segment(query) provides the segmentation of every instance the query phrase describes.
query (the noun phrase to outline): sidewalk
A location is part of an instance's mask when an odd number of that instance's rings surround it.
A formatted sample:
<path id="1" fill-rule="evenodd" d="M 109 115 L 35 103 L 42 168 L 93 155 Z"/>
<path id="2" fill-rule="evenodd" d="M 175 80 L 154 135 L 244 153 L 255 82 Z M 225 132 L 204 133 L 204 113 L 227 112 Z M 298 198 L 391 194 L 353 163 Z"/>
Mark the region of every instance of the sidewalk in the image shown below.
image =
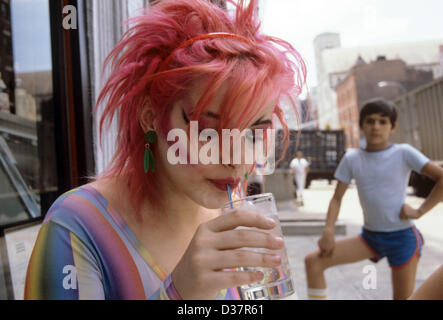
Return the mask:
<path id="1" fill-rule="evenodd" d="M 294 201 L 277 202 L 278 213 L 284 235 L 291 236 L 306 236 L 321 235 L 325 225 L 326 217 L 326 213 L 322 212 L 316 212 L 308 211 L 303 208 L 299 208 Z M 335 235 L 346 235 L 346 224 L 339 220 L 335 226 Z"/>

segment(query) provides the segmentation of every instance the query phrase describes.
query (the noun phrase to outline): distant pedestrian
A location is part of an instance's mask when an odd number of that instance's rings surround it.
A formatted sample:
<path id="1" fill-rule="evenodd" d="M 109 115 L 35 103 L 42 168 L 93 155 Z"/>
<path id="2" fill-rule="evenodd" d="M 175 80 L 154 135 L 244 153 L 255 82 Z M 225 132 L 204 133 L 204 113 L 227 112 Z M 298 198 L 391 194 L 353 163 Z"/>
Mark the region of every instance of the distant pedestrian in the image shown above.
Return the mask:
<path id="1" fill-rule="evenodd" d="M 408 144 L 390 144 L 389 137 L 396 128 L 397 112 L 394 104 L 381 100 L 368 102 L 362 109 L 360 115 L 360 126 L 368 143 L 365 149 L 350 149 L 343 157 L 335 173 L 338 183 L 333 197 L 330 202 L 327 217 L 326 226 L 318 243 L 319 249 L 305 257 L 308 288 L 308 296 L 313 299 L 326 298 L 327 292 L 324 271 L 330 267 L 370 259 L 375 263 L 386 256 L 392 271 L 393 299 L 406 299 L 413 293 L 417 267 L 424 239 L 412 221 L 421 217 L 443 199 L 443 169 L 433 162 L 420 152 Z M 361 235 L 335 242 L 334 237 L 334 226 L 338 216 L 344 193 L 352 179 L 355 180 L 364 217 L 364 225 Z M 432 192 L 419 208 L 415 209 L 405 204 L 406 190 L 411 170 L 425 175 L 437 182 Z"/>
<path id="2" fill-rule="evenodd" d="M 296 158 L 293 159 L 290 164 L 291 173 L 294 177 L 297 187 L 297 201 L 302 207 L 304 204 L 304 199 L 303 194 L 305 187 L 306 182 L 306 178 L 308 174 L 310 166 L 309 162 L 303 157 L 303 153 L 299 150 L 296 154 Z"/>

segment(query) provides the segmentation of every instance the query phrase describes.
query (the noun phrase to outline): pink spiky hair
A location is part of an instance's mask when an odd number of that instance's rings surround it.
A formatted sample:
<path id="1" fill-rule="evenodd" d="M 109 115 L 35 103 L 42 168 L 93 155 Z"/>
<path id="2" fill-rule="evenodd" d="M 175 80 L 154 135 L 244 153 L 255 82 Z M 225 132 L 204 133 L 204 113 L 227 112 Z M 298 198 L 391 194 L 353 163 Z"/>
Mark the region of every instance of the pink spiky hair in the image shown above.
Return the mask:
<path id="1" fill-rule="evenodd" d="M 147 198 L 155 208 L 161 208 L 161 196 L 156 185 L 155 173 L 149 172 L 147 176 L 143 173 L 144 133 L 138 121 L 141 110 L 149 100 L 150 107 L 160 116 L 160 135 L 166 135 L 169 128 L 168 112 L 173 104 L 185 96 L 195 80 L 206 77 L 207 88 L 194 109 L 193 120 L 197 119 L 214 98 L 220 87 L 227 82 L 229 87 L 223 105 L 219 126 L 225 128 L 229 126 L 244 129 L 260 111 L 271 101 L 277 101 L 273 113 L 281 123 L 285 133 L 285 151 L 288 145 L 289 136 L 283 113 L 278 103 L 284 97 L 288 97 L 295 109 L 294 98 L 300 94 L 306 81 L 306 66 L 299 53 L 288 42 L 262 34 L 257 16 L 257 0 L 230 2 L 236 7 L 234 16 L 206 0 L 161 0 L 138 16 L 125 21 L 130 27 L 106 59 L 104 64 L 111 66 L 111 73 L 98 99 L 95 112 L 101 103 L 105 103 L 104 112 L 100 120 L 100 144 L 105 120 L 109 125 L 119 110 L 119 118 L 116 151 L 105 172 L 94 178 L 115 177 L 125 173 L 130 175 L 129 189 L 132 205 L 138 217 L 142 218 L 140 211 L 142 202 Z M 249 41 L 241 41 L 235 37 L 204 37 L 210 33 L 222 33 L 236 35 Z M 240 113 L 237 106 L 244 106 Z"/>

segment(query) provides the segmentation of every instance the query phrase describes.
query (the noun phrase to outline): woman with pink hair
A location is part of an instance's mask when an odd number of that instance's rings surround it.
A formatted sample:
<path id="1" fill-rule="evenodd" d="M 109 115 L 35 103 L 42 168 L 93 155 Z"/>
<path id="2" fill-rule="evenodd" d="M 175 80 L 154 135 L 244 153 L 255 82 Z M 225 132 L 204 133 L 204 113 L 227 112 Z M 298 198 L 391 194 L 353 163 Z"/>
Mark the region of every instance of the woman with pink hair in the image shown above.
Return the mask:
<path id="1" fill-rule="evenodd" d="M 25 299 L 238 299 L 236 287 L 261 280 L 263 276 L 261 272 L 233 270 L 239 267 L 271 267 L 280 265 L 280 257 L 272 254 L 235 250 L 245 246 L 275 250 L 283 247 L 283 240 L 259 231 L 234 229 L 241 226 L 270 230 L 275 223 L 255 213 L 235 211 L 221 216 L 219 207 L 229 200 L 228 190 L 241 191 L 242 181 L 255 167 L 242 159 L 240 164 L 170 163 L 170 149 L 177 142 L 167 138 L 172 129 L 182 129 L 189 137 L 191 121 L 197 121 L 199 131 L 210 129 L 221 134 L 223 129 L 272 129 L 279 120 L 287 134 L 287 128 L 279 103 L 285 96 L 291 101 L 300 94 L 306 77 L 305 64 L 296 50 L 288 42 L 261 34 L 257 16 L 257 1 L 241 1 L 231 4 L 235 10 L 224 10 L 208 1 L 200 0 L 163 0 L 157 2 L 141 15 L 130 20 L 130 27 L 105 61 L 112 70 L 97 103 L 106 105 L 100 124 L 100 130 L 118 114 L 119 120 L 116 152 L 107 169 L 90 183 L 63 194 L 49 209 L 35 245 L 28 269 L 25 292 Z M 191 146 L 185 156 L 185 161 L 193 156 Z M 252 136 L 252 143 L 258 143 L 259 137 Z M 197 151 L 204 147 L 198 141 Z"/>

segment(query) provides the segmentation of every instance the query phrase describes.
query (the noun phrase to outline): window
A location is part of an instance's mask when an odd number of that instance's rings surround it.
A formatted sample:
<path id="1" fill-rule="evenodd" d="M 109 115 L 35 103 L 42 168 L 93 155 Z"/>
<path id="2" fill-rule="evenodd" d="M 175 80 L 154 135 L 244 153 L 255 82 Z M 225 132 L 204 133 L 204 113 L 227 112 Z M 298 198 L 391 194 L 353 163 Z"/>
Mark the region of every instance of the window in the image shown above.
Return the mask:
<path id="1" fill-rule="evenodd" d="M 1 0 L 1 29 L 0 36 L 2 45 L 0 51 L 1 94 L 0 123 L 0 181 L 0 227 L 41 217 L 41 195 L 57 191 L 57 173 L 56 166 L 53 110 L 52 63 L 49 11 L 49 0 L 39 0 L 33 1 L 17 0 L 7 1 Z"/>

